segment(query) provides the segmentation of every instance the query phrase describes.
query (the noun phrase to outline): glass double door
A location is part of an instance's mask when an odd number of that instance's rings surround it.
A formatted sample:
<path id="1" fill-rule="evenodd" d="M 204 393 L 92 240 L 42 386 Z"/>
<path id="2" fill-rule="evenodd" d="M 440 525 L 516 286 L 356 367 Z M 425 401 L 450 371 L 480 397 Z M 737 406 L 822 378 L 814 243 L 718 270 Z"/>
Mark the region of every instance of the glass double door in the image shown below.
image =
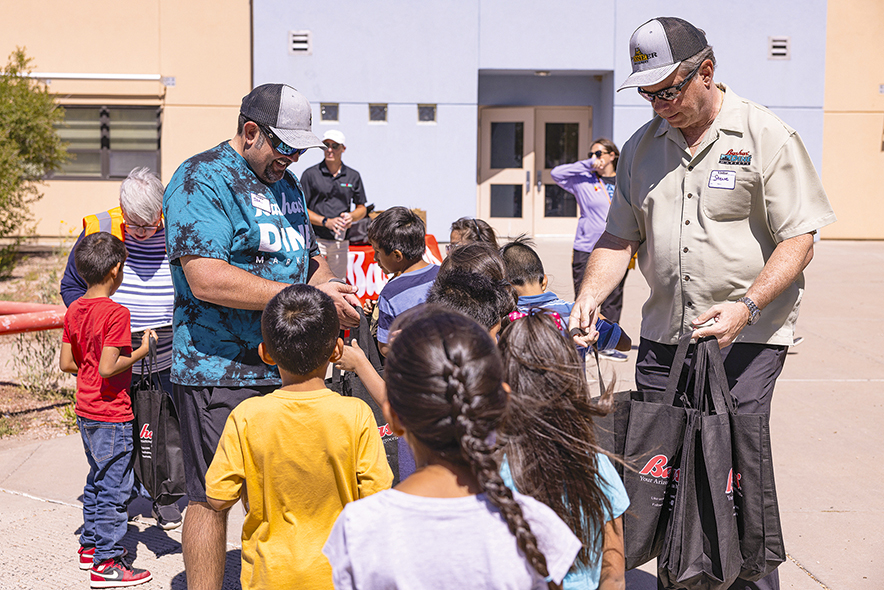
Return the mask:
<path id="1" fill-rule="evenodd" d="M 592 107 L 479 107 L 479 145 L 478 216 L 490 223 L 501 236 L 515 237 L 520 234 L 574 236 L 578 211 L 574 196 L 560 188 L 552 179 L 551 170 L 559 165 L 585 159 L 590 148 L 592 121 Z"/>

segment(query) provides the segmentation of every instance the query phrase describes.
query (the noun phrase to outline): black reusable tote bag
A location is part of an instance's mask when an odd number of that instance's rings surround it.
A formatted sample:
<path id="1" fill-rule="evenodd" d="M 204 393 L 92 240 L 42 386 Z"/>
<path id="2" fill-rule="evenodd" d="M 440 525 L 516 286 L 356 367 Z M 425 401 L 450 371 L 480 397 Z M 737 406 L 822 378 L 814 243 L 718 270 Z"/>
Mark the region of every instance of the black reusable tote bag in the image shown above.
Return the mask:
<path id="1" fill-rule="evenodd" d="M 619 392 L 614 394 L 613 406 L 607 416 L 594 419 L 599 447 L 624 460 L 615 464 L 630 499 L 630 507 L 623 516 L 624 541 L 626 569 L 633 569 L 657 557 L 662 549 L 673 499 L 678 483 L 674 477 L 684 439 L 686 412 L 682 402 L 683 387 L 680 381 L 690 340 L 689 334 L 681 338 L 672 365 L 666 391 L 652 390 Z"/>
<path id="2" fill-rule="evenodd" d="M 334 366 L 331 379 L 325 382 L 328 387 L 342 395 L 356 397 L 366 402 L 371 409 L 375 417 L 385 450 L 386 456 L 394 477 L 393 485 L 398 484 L 399 478 L 398 437 L 394 435 L 382 412 L 381 408 L 374 400 L 356 374 L 352 372 L 343 372 Z M 350 330 L 350 340 L 355 336 L 360 349 L 364 351 L 372 365 L 379 374 L 383 376 L 383 365 L 376 340 L 371 334 L 370 319 L 363 316 L 358 327 Z"/>
<path id="3" fill-rule="evenodd" d="M 170 505 L 186 494 L 183 455 L 181 444 L 178 417 L 169 393 L 165 392 L 155 368 L 157 361 L 157 342 L 151 337 L 147 362 L 148 371 L 143 373 L 139 381 L 130 393 L 133 412 L 135 419 L 133 431 L 135 438 L 136 459 L 135 464 L 135 474 L 155 502 L 161 505 Z"/>
<path id="4" fill-rule="evenodd" d="M 786 558 L 775 487 L 768 413 L 736 413 L 730 395 L 724 395 L 730 416 L 733 458 L 731 486 L 736 512 L 743 563 L 739 578 L 753 581 L 758 580 L 774 571 Z M 715 360 L 711 365 L 718 376 L 718 380 L 727 385 L 723 364 Z M 710 355 L 720 358 L 720 351 L 711 348 Z"/>
<path id="5" fill-rule="evenodd" d="M 742 558 L 731 483 L 732 448 L 729 399 L 730 395 L 722 366 L 720 371 L 714 370 L 710 364 L 721 363 L 717 340 L 713 337 L 698 342 L 692 363 L 694 391 L 690 398 L 692 408 L 687 411 L 687 421 L 678 473 L 678 488 L 662 552 L 658 562 L 658 576 L 663 587 L 668 589 L 717 590 L 729 587 L 741 572 Z"/>

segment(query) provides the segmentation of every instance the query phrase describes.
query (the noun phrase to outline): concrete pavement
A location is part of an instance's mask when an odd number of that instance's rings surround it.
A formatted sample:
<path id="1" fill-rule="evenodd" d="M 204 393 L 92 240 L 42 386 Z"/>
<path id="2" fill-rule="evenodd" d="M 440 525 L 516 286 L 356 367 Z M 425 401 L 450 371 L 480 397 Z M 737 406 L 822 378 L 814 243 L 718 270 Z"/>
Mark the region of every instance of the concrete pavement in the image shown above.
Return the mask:
<path id="1" fill-rule="evenodd" d="M 816 245 L 815 257 L 806 273 L 807 285 L 798 332 L 806 340 L 790 352 L 774 398 L 771 425 L 777 488 L 789 561 L 780 567 L 781 587 L 799 590 L 870 590 L 884 587 L 884 510 L 879 489 L 884 481 L 884 357 L 879 344 L 884 327 L 884 242 L 823 242 Z M 77 534 L 83 522 L 79 499 L 88 469 L 78 434 L 46 441 L 0 443 L 0 589 L 88 588 L 88 573 L 76 569 Z M 179 530 L 164 532 L 153 525 L 148 502 L 137 503 L 125 542 L 136 558 L 136 566 L 151 570 L 155 578 L 142 589 L 186 588 Z M 552 278 L 551 288 L 564 298 L 572 297 L 570 278 L 570 240 L 539 239 L 539 250 Z M 641 306 L 648 291 L 639 272 L 631 272 L 626 284 L 623 327 L 637 342 Z M 228 566 L 224 588 L 238 588 L 241 508 L 233 507 L 228 538 Z M 627 363 L 606 363 L 605 370 L 617 375 L 619 389 L 631 388 L 635 351 Z M 654 589 L 653 562 L 627 576 L 630 590 Z"/>

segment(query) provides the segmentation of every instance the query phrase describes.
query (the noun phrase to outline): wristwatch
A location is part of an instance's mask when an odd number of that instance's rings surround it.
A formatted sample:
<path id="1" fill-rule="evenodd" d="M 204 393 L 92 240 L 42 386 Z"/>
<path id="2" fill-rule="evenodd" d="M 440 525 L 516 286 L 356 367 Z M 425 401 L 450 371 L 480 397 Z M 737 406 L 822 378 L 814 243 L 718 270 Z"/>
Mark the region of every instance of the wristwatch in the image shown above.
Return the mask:
<path id="1" fill-rule="evenodd" d="M 747 323 L 748 325 L 752 325 L 756 323 L 760 317 L 761 311 L 753 301 L 749 297 L 743 296 L 736 301 L 742 303 L 748 308 L 750 313 L 750 317 Z"/>
<path id="2" fill-rule="evenodd" d="M 328 220 L 328 216 L 324 217 L 321 223 L 322 227 L 323 225 L 323 228 Z"/>

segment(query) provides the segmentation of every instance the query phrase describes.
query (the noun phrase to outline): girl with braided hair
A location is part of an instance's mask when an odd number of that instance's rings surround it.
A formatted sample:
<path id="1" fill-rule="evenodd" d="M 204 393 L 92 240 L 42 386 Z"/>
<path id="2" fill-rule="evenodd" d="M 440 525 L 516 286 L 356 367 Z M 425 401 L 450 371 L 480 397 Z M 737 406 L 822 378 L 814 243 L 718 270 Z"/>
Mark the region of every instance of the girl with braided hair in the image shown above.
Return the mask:
<path id="1" fill-rule="evenodd" d="M 323 550 L 332 566 L 335 588 L 386 589 L 441 589 L 456 588 L 557 589 L 582 545 L 553 510 L 531 498 L 509 491 L 500 476 L 494 434 L 507 409 L 506 385 L 502 382 L 502 362 L 494 341 L 483 328 L 462 314 L 428 304 L 401 315 L 394 326 L 402 332 L 394 339 L 384 370 L 388 398 L 383 405 L 385 414 L 396 435 L 404 436 L 413 450 L 419 469 L 394 488 L 348 505 L 340 515 Z"/>
<path id="2" fill-rule="evenodd" d="M 622 590 L 625 586 L 623 533 L 621 516 L 630 504 L 625 488 L 611 462 L 596 446 L 592 416 L 605 413 L 600 406 L 591 402 L 588 384 L 573 343 L 564 335 L 557 324 L 558 314 L 536 308 L 519 319 L 515 319 L 502 330 L 499 342 L 505 380 L 511 387 L 509 410 L 500 431 L 506 457 L 500 472 L 508 485 L 542 502 L 553 509 L 584 544 L 573 567 L 564 580 L 565 590 Z M 603 400 L 611 398 L 605 393 Z"/>

